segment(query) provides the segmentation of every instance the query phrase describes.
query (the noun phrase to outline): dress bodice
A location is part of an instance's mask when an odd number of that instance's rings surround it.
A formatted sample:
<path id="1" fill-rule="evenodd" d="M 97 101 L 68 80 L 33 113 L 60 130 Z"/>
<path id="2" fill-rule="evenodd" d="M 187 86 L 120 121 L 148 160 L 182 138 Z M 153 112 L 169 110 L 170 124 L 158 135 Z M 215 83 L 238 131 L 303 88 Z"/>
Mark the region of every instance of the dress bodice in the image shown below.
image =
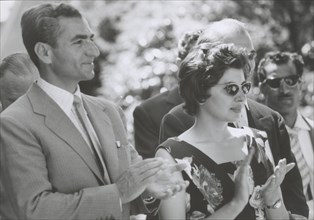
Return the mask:
<path id="1" fill-rule="evenodd" d="M 234 172 L 242 161 L 234 161 L 218 164 L 214 160 L 194 146 L 176 137 L 168 139 L 158 147 L 163 148 L 167 150 L 177 162 L 188 164 L 183 173 L 183 178 L 191 183 L 186 191 L 186 215 L 187 219 L 201 219 L 209 216 L 214 212 L 227 203 L 230 202 L 234 195 Z M 250 166 L 250 184 L 251 198 L 247 205 L 236 219 L 266 219 L 264 211 L 259 199 L 255 199 L 255 193 L 259 186 L 265 183 L 268 177 L 272 174 L 273 168 L 268 150 L 266 150 L 268 142 L 266 133 L 255 129 L 246 128 L 242 131 L 246 132 L 246 152 L 253 147 L 255 148 L 255 153 Z"/>

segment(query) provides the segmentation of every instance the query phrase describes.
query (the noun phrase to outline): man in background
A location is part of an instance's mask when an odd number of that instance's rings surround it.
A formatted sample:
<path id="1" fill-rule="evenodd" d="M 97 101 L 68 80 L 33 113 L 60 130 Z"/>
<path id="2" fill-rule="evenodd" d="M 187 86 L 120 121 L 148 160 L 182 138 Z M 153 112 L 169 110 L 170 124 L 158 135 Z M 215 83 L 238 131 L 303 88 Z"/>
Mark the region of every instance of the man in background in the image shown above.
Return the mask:
<path id="1" fill-rule="evenodd" d="M 155 154 L 155 150 L 159 143 L 159 136 L 161 120 L 166 113 L 174 107 L 182 103 L 183 101 L 180 95 L 179 96 L 178 86 L 175 87 L 165 92 L 156 95 L 144 101 L 139 105 L 135 109 L 133 113 L 134 121 L 134 139 L 136 148 L 140 155 L 144 158 L 152 158 Z M 187 47 L 189 48 L 194 46 L 199 36 L 202 31 L 198 30 L 194 32 L 186 32 L 183 36 L 179 41 L 178 46 L 178 56 L 177 63 L 179 64 L 186 55 Z"/>
<path id="2" fill-rule="evenodd" d="M 291 149 L 296 159 L 303 183 L 303 190 L 310 210 L 309 215 L 309 219 L 313 219 L 313 185 L 314 165 L 313 161 L 314 151 L 314 122 L 308 118 L 303 116 L 298 109 L 300 103 L 303 68 L 304 64 L 301 56 L 295 53 L 283 52 L 268 52 L 260 62 L 257 73 L 261 91 L 265 98 L 265 104 L 269 107 L 279 112 L 283 117 L 285 121 L 286 127 L 290 137 Z"/>
<path id="3" fill-rule="evenodd" d="M 8 56 L 3 59 L 0 64 L 0 102 L 2 107 L 2 111 L 10 105 L 17 99 L 24 94 L 25 94 L 32 84 L 38 77 L 38 71 L 36 67 L 31 60 L 27 53 L 15 53 Z"/>

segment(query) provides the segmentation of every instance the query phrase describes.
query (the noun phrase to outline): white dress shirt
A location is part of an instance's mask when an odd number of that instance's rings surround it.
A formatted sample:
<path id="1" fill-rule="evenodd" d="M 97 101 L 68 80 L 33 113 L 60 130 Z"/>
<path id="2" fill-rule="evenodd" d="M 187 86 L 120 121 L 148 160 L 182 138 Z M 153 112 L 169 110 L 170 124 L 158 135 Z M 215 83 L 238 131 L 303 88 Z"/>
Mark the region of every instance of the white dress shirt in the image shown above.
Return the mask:
<path id="1" fill-rule="evenodd" d="M 78 96 L 79 97 L 81 98 L 81 94 L 79 86 L 77 86 L 75 93 L 73 94 L 65 90 L 51 84 L 46 81 L 40 77 L 39 77 L 37 81 L 37 85 L 51 98 L 56 102 L 56 103 L 63 111 L 69 118 L 81 134 L 91 150 L 92 153 L 94 154 L 90 140 L 81 122 L 80 121 L 76 112 L 73 108 L 74 94 Z"/>
<path id="2" fill-rule="evenodd" d="M 288 132 L 292 130 L 294 128 L 298 128 L 299 129 L 298 136 L 299 141 L 302 152 L 305 160 L 309 168 L 311 169 L 312 173 L 314 172 L 313 168 L 314 166 L 313 159 L 314 155 L 313 148 L 311 140 L 309 133 L 311 129 L 311 128 L 309 125 L 309 123 L 312 127 L 312 129 L 314 128 L 314 124 L 313 121 L 309 120 L 308 119 L 308 123 L 306 122 L 299 112 L 298 113 L 297 118 L 295 124 L 293 128 L 291 128 L 290 127 L 286 125 L 287 130 Z"/>
<path id="3" fill-rule="evenodd" d="M 307 122 L 305 120 L 300 113 L 301 112 L 298 112 L 296 121 L 294 127 L 292 128 L 286 125 L 286 126 L 288 133 L 295 128 L 299 129 L 298 134 L 298 138 L 300 145 L 301 150 L 303 154 L 303 156 L 310 171 L 310 175 L 311 179 L 310 182 L 310 186 L 312 195 L 313 197 L 314 189 L 314 180 L 313 182 L 314 169 L 313 156 L 314 158 L 313 146 L 311 140 L 311 138 L 309 133 L 311 130 L 311 126 L 313 130 L 314 128 L 314 124 L 312 120 L 308 119 Z"/>

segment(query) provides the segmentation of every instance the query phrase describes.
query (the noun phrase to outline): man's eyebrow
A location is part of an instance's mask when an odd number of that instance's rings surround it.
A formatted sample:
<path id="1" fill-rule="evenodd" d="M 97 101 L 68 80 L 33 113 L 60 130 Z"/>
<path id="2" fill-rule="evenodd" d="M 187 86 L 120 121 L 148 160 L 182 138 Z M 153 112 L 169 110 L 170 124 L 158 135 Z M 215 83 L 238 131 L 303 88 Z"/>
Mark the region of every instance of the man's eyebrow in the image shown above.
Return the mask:
<path id="1" fill-rule="evenodd" d="M 93 39 L 94 38 L 94 34 L 87 35 L 81 34 L 77 35 L 75 35 L 71 40 L 72 42 L 78 39 Z"/>

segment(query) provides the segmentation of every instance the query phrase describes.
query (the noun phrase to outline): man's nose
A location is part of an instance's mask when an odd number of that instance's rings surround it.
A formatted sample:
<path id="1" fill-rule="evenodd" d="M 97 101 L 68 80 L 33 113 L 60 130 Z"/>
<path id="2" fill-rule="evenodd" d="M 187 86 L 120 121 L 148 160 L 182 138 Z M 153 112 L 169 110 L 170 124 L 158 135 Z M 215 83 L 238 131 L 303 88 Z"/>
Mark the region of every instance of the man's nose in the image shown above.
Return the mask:
<path id="1" fill-rule="evenodd" d="M 87 55 L 90 56 L 94 57 L 95 58 L 99 56 L 100 54 L 100 52 L 98 48 L 94 42 L 92 41 L 91 41 L 88 46 L 87 51 Z"/>
<path id="2" fill-rule="evenodd" d="M 279 90 L 279 92 L 283 94 L 287 94 L 290 90 L 290 89 L 283 79 L 280 81 Z"/>

